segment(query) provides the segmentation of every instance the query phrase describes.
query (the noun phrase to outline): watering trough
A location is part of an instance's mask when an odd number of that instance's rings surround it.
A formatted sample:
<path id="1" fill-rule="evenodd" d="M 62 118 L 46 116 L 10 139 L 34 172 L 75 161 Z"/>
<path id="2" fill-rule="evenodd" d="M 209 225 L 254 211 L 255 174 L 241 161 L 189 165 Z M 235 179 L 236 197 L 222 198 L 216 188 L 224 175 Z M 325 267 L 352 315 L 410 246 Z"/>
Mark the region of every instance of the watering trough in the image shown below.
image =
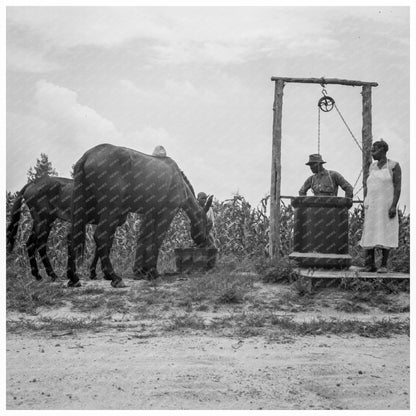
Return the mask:
<path id="1" fill-rule="evenodd" d="M 198 248 L 191 247 L 187 248 L 179 248 L 174 250 L 176 259 L 176 265 L 177 271 L 181 273 L 186 272 L 199 271 L 204 270 L 208 270 L 214 267 L 216 261 L 218 250 L 215 248 Z"/>

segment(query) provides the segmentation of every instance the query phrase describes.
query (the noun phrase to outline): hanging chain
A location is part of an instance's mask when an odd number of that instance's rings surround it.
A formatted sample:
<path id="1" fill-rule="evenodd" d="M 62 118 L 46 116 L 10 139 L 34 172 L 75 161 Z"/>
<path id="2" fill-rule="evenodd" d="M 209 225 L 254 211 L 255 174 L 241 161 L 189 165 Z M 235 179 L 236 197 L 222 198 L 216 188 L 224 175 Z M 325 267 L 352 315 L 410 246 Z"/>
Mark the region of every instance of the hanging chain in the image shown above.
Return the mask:
<path id="1" fill-rule="evenodd" d="M 317 153 L 320 154 L 320 111 L 321 111 L 318 105 L 318 149 Z"/>

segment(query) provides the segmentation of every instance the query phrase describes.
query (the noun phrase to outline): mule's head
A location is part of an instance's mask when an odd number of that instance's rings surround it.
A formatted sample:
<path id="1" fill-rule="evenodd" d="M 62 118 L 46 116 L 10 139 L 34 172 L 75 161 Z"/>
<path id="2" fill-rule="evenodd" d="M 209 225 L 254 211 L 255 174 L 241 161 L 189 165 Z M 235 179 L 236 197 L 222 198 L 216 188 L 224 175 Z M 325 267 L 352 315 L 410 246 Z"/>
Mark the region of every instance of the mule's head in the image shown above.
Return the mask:
<path id="1" fill-rule="evenodd" d="M 191 227 L 190 234 L 191 232 L 191 237 L 197 246 L 201 247 L 205 247 L 209 241 L 208 236 L 213 224 L 211 220 L 208 220 L 207 213 L 211 206 L 213 201 L 213 196 L 211 196 L 204 202 L 203 207 L 199 202 L 195 206 L 195 211 L 194 220 L 191 220 Z"/>

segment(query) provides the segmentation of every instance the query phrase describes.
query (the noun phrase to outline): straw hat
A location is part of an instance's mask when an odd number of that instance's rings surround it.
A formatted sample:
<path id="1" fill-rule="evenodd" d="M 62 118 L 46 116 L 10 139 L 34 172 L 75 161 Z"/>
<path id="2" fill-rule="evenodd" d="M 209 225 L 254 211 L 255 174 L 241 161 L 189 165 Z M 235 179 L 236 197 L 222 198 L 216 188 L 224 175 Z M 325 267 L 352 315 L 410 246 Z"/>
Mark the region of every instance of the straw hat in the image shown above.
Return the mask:
<path id="1" fill-rule="evenodd" d="M 314 163 L 318 163 L 322 164 L 327 162 L 323 161 L 322 156 L 319 154 L 311 154 L 309 157 L 309 161 L 305 164 L 307 165 L 316 164 Z"/>

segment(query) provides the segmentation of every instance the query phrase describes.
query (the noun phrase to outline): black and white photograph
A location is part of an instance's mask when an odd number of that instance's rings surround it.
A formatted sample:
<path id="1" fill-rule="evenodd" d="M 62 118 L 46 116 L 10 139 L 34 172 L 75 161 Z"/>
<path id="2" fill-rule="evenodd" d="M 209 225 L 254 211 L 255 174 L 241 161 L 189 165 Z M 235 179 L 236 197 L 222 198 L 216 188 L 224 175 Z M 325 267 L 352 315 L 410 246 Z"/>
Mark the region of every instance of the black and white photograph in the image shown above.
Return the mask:
<path id="1" fill-rule="evenodd" d="M 411 49 L 414 8 L 409 2 L 320 5 L 301 3 L 139 3 L 23 3 L 6 1 L 2 7 L 4 82 L 2 125 L 5 189 L 3 236 L 4 359 L 2 412 L 25 411 L 203 411 L 220 412 L 274 410 L 286 415 L 304 411 L 367 411 L 409 415 L 415 402 L 411 361 L 411 229 L 412 128 L 411 103 L 415 99 Z"/>

